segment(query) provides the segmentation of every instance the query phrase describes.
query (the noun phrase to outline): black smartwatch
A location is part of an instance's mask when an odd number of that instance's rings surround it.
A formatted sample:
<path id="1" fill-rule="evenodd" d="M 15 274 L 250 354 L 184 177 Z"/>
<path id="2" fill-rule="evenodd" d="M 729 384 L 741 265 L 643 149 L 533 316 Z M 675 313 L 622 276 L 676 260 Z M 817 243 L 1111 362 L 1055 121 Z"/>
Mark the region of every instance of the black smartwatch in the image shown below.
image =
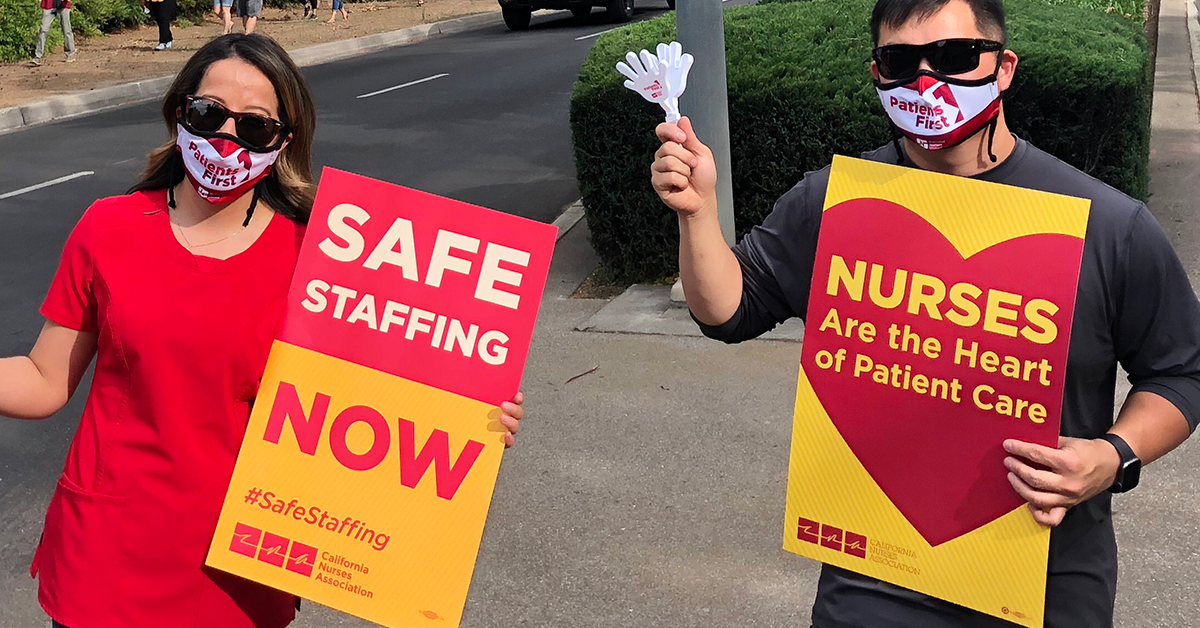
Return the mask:
<path id="1" fill-rule="evenodd" d="M 1119 436 L 1111 433 L 1106 433 L 1100 438 L 1112 444 L 1120 456 L 1120 463 L 1115 480 L 1108 490 L 1113 493 L 1122 493 L 1130 490 L 1137 486 L 1140 476 L 1141 462 L 1126 441 Z"/>

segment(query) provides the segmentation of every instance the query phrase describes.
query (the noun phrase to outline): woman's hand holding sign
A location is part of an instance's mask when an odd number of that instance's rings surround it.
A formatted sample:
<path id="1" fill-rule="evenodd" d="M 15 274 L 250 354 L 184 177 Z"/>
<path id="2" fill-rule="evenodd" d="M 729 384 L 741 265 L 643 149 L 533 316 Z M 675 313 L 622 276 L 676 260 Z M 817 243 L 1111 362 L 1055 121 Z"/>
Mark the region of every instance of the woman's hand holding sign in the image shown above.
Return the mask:
<path id="1" fill-rule="evenodd" d="M 500 407 L 501 413 L 499 417 L 499 421 L 507 430 L 503 438 L 506 449 L 513 446 L 515 442 L 515 437 L 520 428 L 519 422 L 524 416 L 523 404 L 525 395 L 521 392 L 517 392 L 510 401 L 502 403 Z"/>

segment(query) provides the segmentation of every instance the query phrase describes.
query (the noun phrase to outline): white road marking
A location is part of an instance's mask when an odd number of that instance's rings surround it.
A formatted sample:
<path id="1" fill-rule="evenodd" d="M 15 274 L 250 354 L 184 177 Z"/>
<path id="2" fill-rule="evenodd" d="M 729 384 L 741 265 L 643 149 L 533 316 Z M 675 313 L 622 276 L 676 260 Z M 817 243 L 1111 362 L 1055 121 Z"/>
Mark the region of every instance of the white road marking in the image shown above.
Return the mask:
<path id="1" fill-rule="evenodd" d="M 356 99 L 361 99 L 370 97 L 423 83 L 448 76 L 448 73 L 443 73 L 417 80 L 365 94 L 357 96 Z"/>
<path id="2" fill-rule="evenodd" d="M 610 32 L 617 29 L 622 27 L 618 27 L 588 35 L 575 38 L 575 41 L 579 41 L 597 37 L 605 33 Z"/>
<path id="3" fill-rule="evenodd" d="M 62 183 L 82 177 L 94 175 L 94 171 L 82 171 L 73 174 L 61 177 L 48 181 L 9 192 L 0 195 L 0 200 L 6 199 Z"/>

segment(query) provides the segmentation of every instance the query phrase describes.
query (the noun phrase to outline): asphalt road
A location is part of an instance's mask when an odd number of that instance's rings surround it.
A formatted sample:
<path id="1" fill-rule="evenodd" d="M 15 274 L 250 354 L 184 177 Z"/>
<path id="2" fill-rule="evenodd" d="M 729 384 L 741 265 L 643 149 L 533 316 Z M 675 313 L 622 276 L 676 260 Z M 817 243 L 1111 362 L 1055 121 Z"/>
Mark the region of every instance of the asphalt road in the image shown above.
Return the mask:
<path id="1" fill-rule="evenodd" d="M 313 164 L 318 172 L 327 165 L 549 223 L 578 196 L 567 115 L 570 90 L 596 35 L 614 27 L 599 9 L 587 18 L 576 18 L 566 11 L 534 16 L 530 30 L 514 34 L 497 25 L 303 70 L 320 110 Z M 0 321 L 0 355 L 25 354 L 43 323 L 37 311 L 57 264 L 63 241 L 86 207 L 97 198 L 123 193 L 139 173 L 146 153 L 166 139 L 157 104 L 152 102 L 0 135 Z M 50 496 L 86 396 L 80 393 L 61 413 L 44 422 L 0 421 L 0 628 L 42 625 L 28 566 Z M 635 21 L 665 13 L 665 1 L 639 0 Z M 74 174 L 75 179 L 15 195 L 11 193 Z M 343 619 L 319 611 L 316 626 Z M 752 4 L 752 0 L 730 0 L 726 6 Z M 413 82 L 407 87 L 371 94 Z"/>

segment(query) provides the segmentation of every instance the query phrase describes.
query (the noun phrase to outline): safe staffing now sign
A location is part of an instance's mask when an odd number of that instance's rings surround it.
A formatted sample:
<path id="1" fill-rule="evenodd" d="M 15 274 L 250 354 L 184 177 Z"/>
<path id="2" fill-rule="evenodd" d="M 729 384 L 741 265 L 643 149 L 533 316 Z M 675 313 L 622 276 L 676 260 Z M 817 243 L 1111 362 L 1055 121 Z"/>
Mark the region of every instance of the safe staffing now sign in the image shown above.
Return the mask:
<path id="1" fill-rule="evenodd" d="M 499 404 L 517 392 L 551 260 L 556 227 L 327 168 L 323 175 L 280 328 L 276 336 L 206 564 L 390 627 L 459 625 L 503 449 Z"/>
<path id="2" fill-rule="evenodd" d="M 1027 626 L 1042 627 L 1050 530 L 1037 524 L 1007 480 L 1002 441 L 1010 438 L 1057 447 L 1072 318 L 1090 205 L 1089 201 L 837 156 L 831 172 L 818 243 L 797 390 L 784 537 L 785 549 Z"/>

